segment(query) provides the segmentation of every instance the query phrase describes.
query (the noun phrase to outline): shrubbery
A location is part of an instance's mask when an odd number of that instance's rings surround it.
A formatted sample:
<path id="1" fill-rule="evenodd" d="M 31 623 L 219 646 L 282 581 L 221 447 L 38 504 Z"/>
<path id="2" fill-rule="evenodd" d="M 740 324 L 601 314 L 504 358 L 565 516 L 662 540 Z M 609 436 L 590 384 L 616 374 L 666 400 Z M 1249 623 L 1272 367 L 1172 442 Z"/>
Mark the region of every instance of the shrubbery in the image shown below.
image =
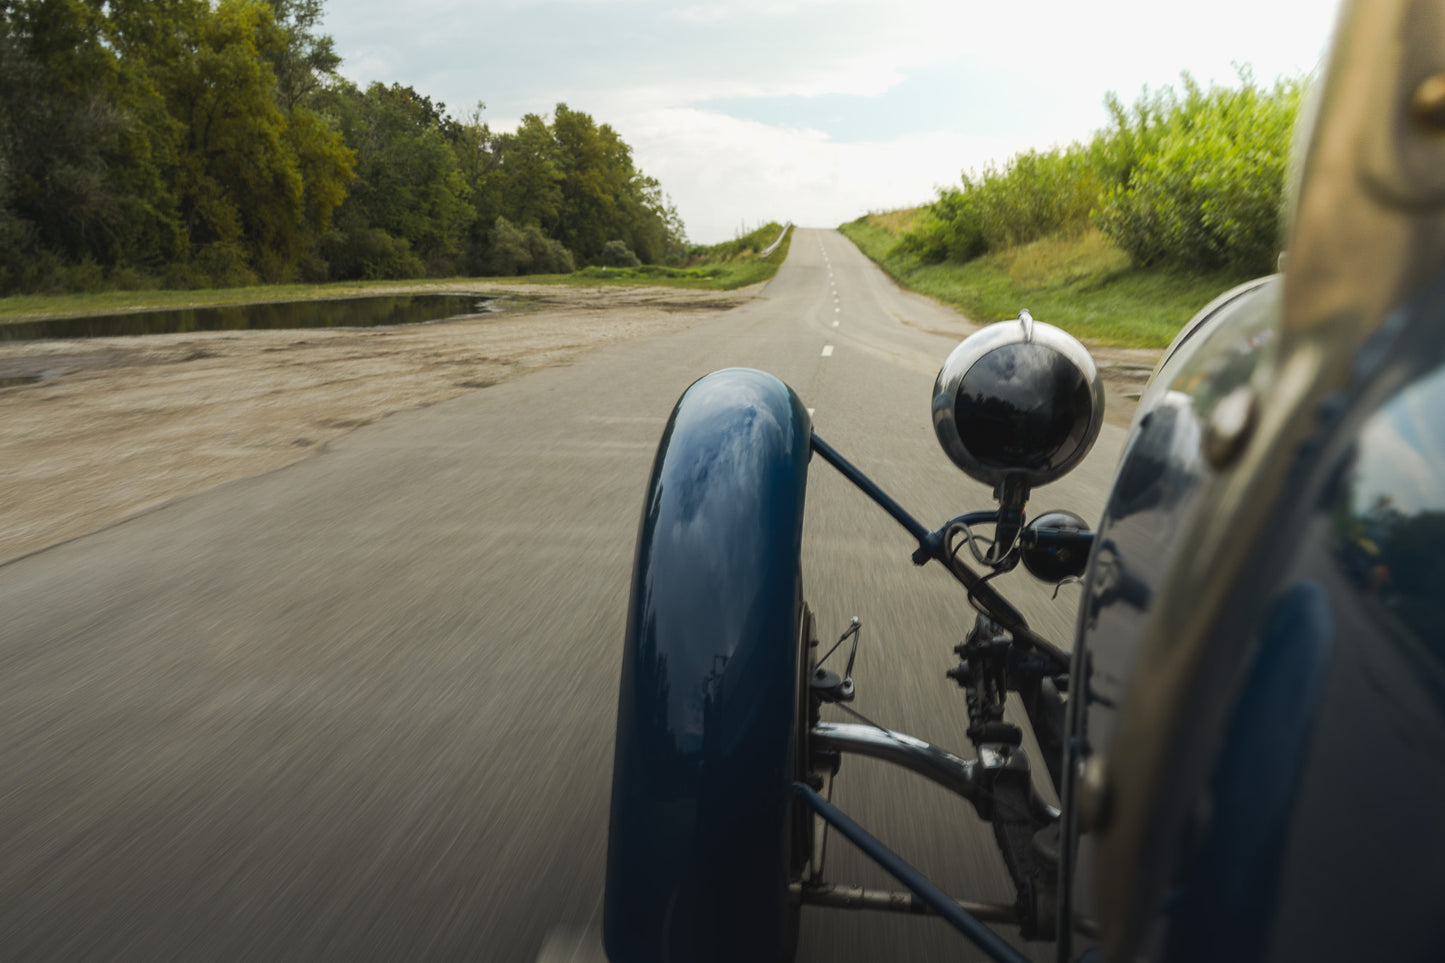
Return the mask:
<path id="1" fill-rule="evenodd" d="M 976 201 L 976 195 L 954 188 L 941 190 L 938 200 L 923 210 L 915 227 L 900 238 L 899 247 L 903 252 L 915 254 L 926 263 L 937 263 L 948 260 L 964 263 L 979 256 L 988 250 L 989 245 L 984 235 Z"/>
<path id="2" fill-rule="evenodd" d="M 498 217 L 488 238 L 487 254 L 482 267 L 482 274 L 497 276 L 510 276 L 524 274 L 571 273 L 575 267 L 573 256 L 561 243 L 548 237 L 535 225 L 518 228 L 502 217 Z"/>
<path id="3" fill-rule="evenodd" d="M 1148 133 L 1149 149 L 1138 157 L 1122 183 L 1115 184 L 1102 199 L 1096 218 L 1101 229 L 1139 265 L 1172 264 L 1195 269 L 1236 268 L 1261 273 L 1273 270 L 1280 242 L 1281 212 L 1290 138 L 1301 95 L 1299 81 L 1280 81 L 1269 91 L 1256 86 L 1246 74 L 1239 89 L 1213 87 L 1206 91 L 1185 76 L 1183 98 L 1166 91 L 1150 106 L 1149 116 L 1157 119 Z M 1136 126 L 1143 113 L 1136 108 Z"/>
<path id="4" fill-rule="evenodd" d="M 625 241 L 619 240 L 611 240 L 605 244 L 602 252 L 601 259 L 604 266 L 621 268 L 636 267 L 641 263 L 635 254 Z"/>
<path id="5" fill-rule="evenodd" d="M 350 231 L 331 229 L 323 240 L 322 255 L 329 266 L 330 276 L 349 279 L 366 279 L 417 278 L 425 275 L 425 265 L 412 251 L 410 243 L 404 238 L 394 237 L 382 228 L 360 226 Z"/>
<path id="6" fill-rule="evenodd" d="M 1257 85 L 1247 70 L 1240 71 L 1238 88 L 1200 87 L 1188 74 L 1182 76 L 1183 95 L 1167 87 L 1154 94 L 1145 92 L 1130 110 L 1109 94 L 1111 125 L 1086 144 L 1021 153 L 1000 167 L 962 176 L 962 187 L 944 189 L 898 245 L 924 262 L 966 262 L 985 253 L 1055 234 L 1078 234 L 1094 223 L 1138 265 L 1173 265 L 1193 269 L 1227 268 L 1261 273 L 1272 270 L 1278 248 L 1281 200 L 1291 132 L 1303 89 L 1300 79 L 1281 80 L 1268 90 Z"/>

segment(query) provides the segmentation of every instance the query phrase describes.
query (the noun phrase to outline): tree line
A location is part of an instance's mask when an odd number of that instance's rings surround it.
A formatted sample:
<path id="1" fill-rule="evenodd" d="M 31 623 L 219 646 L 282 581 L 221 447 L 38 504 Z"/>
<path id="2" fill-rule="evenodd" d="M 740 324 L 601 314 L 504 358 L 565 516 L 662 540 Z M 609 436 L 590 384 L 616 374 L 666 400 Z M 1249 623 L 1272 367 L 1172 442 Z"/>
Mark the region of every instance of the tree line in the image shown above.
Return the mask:
<path id="1" fill-rule="evenodd" d="M 1095 226 L 1138 265 L 1209 271 L 1223 268 L 1257 274 L 1273 271 L 1279 250 L 1284 186 L 1292 131 L 1304 88 L 1303 78 L 1284 78 L 1267 87 L 1257 83 L 1247 68 L 1239 68 L 1238 87 L 1202 86 L 1186 73 L 1179 92 L 1168 86 L 1143 93 L 1130 108 L 1111 92 L 1106 99 L 1111 123 L 1086 143 L 1018 154 L 1002 166 L 963 174 L 961 186 L 945 188 L 900 242 L 902 249 L 930 262 L 966 262 L 988 252 L 1060 233 L 1076 233 Z"/>
<path id="2" fill-rule="evenodd" d="M 0 3 L 0 247 L 0 293 L 108 288 L 237 286 L 256 283 L 572 271 L 576 265 L 640 261 L 656 264 L 683 251 L 684 226 L 658 183 L 634 166 L 631 149 L 610 126 L 559 103 L 550 118 L 528 114 L 515 132 L 493 132 L 481 118 L 481 104 L 461 119 L 409 85 L 374 83 L 363 89 L 340 77 L 333 39 L 320 32 L 321 0 L 8 0 Z"/>

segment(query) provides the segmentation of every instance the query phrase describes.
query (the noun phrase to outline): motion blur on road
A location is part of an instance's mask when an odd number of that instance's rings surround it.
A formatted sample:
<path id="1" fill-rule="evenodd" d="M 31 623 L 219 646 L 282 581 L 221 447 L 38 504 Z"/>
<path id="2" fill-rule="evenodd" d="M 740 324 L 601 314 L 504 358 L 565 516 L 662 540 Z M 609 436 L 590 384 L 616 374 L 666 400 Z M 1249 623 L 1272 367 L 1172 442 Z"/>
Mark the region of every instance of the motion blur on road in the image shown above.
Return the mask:
<path id="1" fill-rule="evenodd" d="M 715 368 L 742 364 L 776 373 L 813 408 L 815 429 L 927 524 L 992 503 L 989 490 L 959 474 L 936 445 L 928 415 L 933 375 L 969 326 L 954 313 L 896 288 L 837 233 L 798 230 L 785 265 L 761 298 L 678 333 L 631 342 L 353 432 L 316 459 L 220 488 L 0 567 L 0 958 L 19 960 L 598 959 L 615 703 L 633 545 L 653 452 L 672 404 L 692 380 Z M 943 674 L 973 617 L 961 590 L 938 568 L 915 569 L 905 532 L 816 458 L 809 481 L 803 579 L 826 642 L 858 614 L 864 623 L 854 707 L 872 719 L 968 755 L 962 694 Z M 959 898 L 1007 901 L 1012 896 L 990 833 L 963 803 L 916 777 L 850 758 L 838 778 L 833 800 Z M 800 960 L 969 959 L 968 945 L 936 920 L 807 909 Z M 1033 493 L 1032 512 L 1064 507 L 1095 520 L 1124 432 L 1107 424 L 1091 457 L 1068 478 Z M 1068 644 L 1079 589 L 1065 585 L 1057 600 L 1020 570 L 997 582 L 1043 633 Z M 830 875 L 841 882 L 894 887 L 837 839 L 829 846 Z"/>

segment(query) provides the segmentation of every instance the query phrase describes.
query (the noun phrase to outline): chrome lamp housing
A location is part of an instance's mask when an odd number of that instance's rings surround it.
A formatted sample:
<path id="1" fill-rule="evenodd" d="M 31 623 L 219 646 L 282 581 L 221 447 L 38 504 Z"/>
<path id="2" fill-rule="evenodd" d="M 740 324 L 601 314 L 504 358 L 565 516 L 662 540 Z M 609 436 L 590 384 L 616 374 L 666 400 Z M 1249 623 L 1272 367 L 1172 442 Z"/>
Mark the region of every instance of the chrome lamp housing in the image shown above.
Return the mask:
<path id="1" fill-rule="evenodd" d="M 1104 391 L 1099 371 L 1087 349 L 1074 337 L 1021 311 L 1018 318 L 988 326 L 961 341 L 945 361 L 933 387 L 932 420 L 940 445 L 957 466 L 978 482 L 997 486 L 1006 479 L 1032 488 L 1060 478 L 1083 460 L 1099 434 L 1104 412 Z"/>

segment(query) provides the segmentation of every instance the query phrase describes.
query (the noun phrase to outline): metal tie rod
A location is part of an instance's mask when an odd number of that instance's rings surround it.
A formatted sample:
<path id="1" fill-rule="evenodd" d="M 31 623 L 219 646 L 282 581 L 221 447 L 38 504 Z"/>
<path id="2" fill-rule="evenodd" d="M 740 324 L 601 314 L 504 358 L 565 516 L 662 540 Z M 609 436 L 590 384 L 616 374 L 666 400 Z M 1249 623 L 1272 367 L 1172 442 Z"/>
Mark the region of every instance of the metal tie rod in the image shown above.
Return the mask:
<path id="1" fill-rule="evenodd" d="M 946 920 L 997 963 L 1028 963 L 1027 959 L 935 885 L 916 869 L 890 850 L 853 820 L 804 783 L 794 782 L 793 789 L 813 810 L 930 907 L 938 915 Z"/>
<path id="2" fill-rule="evenodd" d="M 831 908 L 876 910 L 917 915 L 931 915 L 933 910 L 913 893 L 876 890 L 842 884 L 806 885 L 794 882 L 790 888 L 801 904 Z M 1017 925 L 1019 921 L 1016 907 L 1008 905 L 956 900 L 960 907 L 980 920 Z"/>

